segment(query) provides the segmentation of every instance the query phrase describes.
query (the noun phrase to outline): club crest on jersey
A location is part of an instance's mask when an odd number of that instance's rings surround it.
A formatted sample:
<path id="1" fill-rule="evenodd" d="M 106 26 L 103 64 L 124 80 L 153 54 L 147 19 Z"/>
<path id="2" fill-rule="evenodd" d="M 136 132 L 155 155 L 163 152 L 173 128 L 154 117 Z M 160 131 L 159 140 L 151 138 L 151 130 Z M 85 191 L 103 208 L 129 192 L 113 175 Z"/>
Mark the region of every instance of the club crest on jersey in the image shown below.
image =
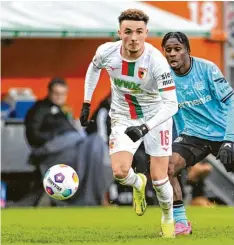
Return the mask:
<path id="1" fill-rule="evenodd" d="M 199 91 L 201 91 L 205 89 L 204 84 L 200 81 L 198 81 L 194 83 L 194 88 Z"/>
<path id="2" fill-rule="evenodd" d="M 138 77 L 141 79 L 145 79 L 147 75 L 148 69 L 146 68 L 139 67 L 138 70 Z"/>

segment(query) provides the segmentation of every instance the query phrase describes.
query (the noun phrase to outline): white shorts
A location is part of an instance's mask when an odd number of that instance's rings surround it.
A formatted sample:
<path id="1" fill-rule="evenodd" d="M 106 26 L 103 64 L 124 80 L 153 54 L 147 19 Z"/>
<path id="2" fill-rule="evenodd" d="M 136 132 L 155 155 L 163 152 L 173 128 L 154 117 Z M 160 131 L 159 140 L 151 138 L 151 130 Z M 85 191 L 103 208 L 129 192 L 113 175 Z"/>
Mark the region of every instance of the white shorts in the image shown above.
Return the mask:
<path id="1" fill-rule="evenodd" d="M 111 134 L 109 140 L 109 151 L 110 155 L 117 152 L 124 151 L 130 152 L 134 155 L 136 151 L 140 145 L 143 140 L 144 142 L 145 150 L 148 155 L 153 156 L 172 156 L 172 118 L 159 125 L 151 130 L 141 139 L 136 142 L 134 142 L 124 133 L 127 127 L 134 126 L 139 126 L 147 122 L 143 118 L 141 119 L 132 120 L 126 119 L 111 119 L 111 128 L 112 126 Z"/>

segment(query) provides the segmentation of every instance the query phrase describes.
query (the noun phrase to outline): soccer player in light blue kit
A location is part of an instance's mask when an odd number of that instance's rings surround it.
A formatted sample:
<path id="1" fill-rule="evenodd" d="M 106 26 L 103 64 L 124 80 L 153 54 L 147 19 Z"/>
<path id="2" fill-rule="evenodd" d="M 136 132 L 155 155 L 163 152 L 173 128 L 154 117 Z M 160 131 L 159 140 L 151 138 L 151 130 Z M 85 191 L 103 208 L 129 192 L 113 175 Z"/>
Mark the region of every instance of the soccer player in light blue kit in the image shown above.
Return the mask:
<path id="1" fill-rule="evenodd" d="M 164 37 L 162 41 L 162 47 L 167 60 L 171 67 L 171 72 L 175 82 L 179 106 L 179 110 L 174 117 L 176 128 L 179 135 L 173 143 L 173 153 L 170 159 L 169 172 L 170 179 L 174 192 L 174 210 L 175 232 L 177 235 L 184 234 L 190 234 L 192 231 L 191 224 L 187 219 L 185 210 L 182 199 L 182 194 L 180 186 L 176 176 L 181 169 L 189 166 L 193 166 L 211 153 L 217 157 L 224 165 L 227 171 L 234 171 L 234 92 L 231 86 L 226 80 L 220 70 L 213 62 L 199 58 L 190 56 L 190 46 L 189 41 L 185 34 L 180 32 L 169 32 Z"/>

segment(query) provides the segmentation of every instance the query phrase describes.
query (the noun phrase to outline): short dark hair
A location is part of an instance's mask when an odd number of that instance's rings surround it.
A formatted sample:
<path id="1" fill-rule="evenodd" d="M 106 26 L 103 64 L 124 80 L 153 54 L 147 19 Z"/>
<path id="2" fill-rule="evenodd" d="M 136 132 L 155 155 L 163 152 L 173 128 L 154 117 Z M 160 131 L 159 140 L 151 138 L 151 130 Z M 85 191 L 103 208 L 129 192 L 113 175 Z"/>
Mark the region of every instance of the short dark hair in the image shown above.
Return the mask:
<path id="1" fill-rule="evenodd" d="M 68 85 L 64 79 L 60 78 L 52 78 L 48 85 L 48 90 L 51 91 L 55 85 L 62 85 L 60 86 L 68 87 Z"/>
<path id="2" fill-rule="evenodd" d="M 164 35 L 166 36 L 163 37 L 162 44 L 161 43 L 162 48 L 164 48 L 167 41 L 168 40 L 172 38 L 176 38 L 181 44 L 184 44 L 187 49 L 189 53 L 191 52 L 190 45 L 188 38 L 184 33 L 180 32 L 170 32 Z"/>
<path id="3" fill-rule="evenodd" d="M 118 16 L 119 24 L 123 23 L 122 22 L 122 21 L 127 20 L 140 21 L 144 21 L 146 25 L 147 24 L 149 20 L 149 16 L 145 14 L 142 10 L 136 9 L 128 9 L 122 12 L 121 13 L 119 17 Z"/>

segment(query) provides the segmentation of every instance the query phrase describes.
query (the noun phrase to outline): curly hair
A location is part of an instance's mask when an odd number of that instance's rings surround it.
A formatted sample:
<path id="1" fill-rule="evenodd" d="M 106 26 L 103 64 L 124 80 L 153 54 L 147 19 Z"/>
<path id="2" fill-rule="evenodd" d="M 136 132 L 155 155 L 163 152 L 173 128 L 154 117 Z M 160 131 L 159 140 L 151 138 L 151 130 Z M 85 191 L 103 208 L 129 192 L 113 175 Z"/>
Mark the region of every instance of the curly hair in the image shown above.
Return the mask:
<path id="1" fill-rule="evenodd" d="M 149 16 L 145 14 L 142 10 L 136 9 L 128 9 L 124 11 L 123 11 L 118 18 L 119 22 L 120 25 L 123 22 L 121 21 L 127 20 L 140 21 L 144 21 L 146 25 L 147 24 L 149 20 Z"/>
<path id="2" fill-rule="evenodd" d="M 190 54 L 191 50 L 188 38 L 187 37 L 184 33 L 180 32 L 170 32 L 168 33 L 163 37 L 162 44 L 161 43 L 162 48 L 164 48 L 167 41 L 168 40 L 172 38 L 176 38 L 181 44 L 184 44 Z"/>

